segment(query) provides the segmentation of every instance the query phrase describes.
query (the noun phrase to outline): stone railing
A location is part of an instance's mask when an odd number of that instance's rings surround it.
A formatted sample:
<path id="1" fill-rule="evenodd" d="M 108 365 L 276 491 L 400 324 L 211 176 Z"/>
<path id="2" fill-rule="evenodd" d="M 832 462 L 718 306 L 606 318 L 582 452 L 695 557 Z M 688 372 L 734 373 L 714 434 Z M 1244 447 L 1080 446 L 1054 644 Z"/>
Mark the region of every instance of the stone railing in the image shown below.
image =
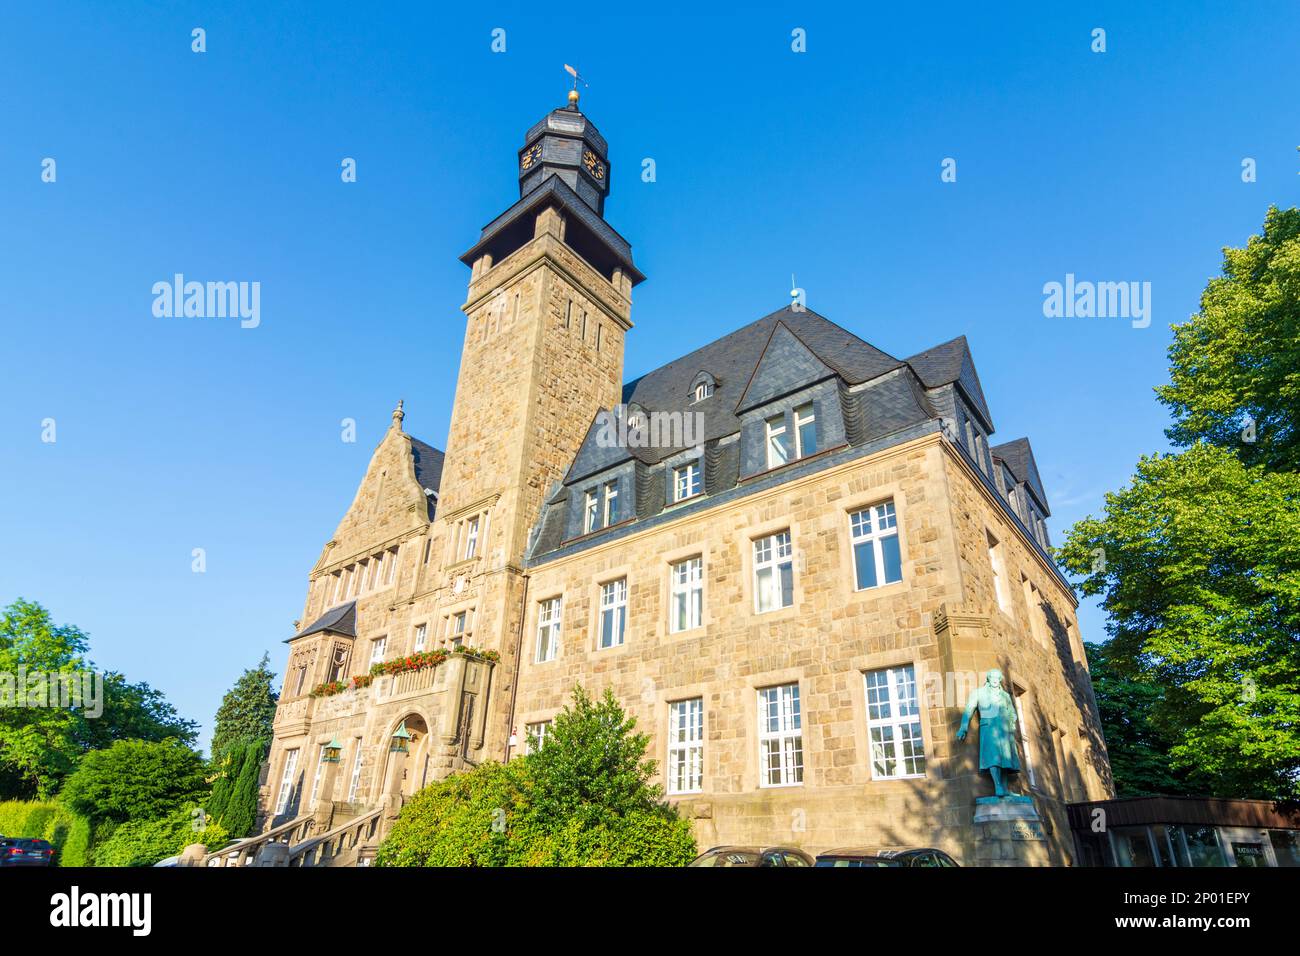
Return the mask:
<path id="1" fill-rule="evenodd" d="M 272 829 L 262 834 L 247 838 L 206 856 L 203 865 L 211 867 L 242 866 L 256 865 L 257 857 L 266 846 L 273 843 L 283 843 L 290 846 L 300 842 L 310 833 L 313 822 L 313 815 L 307 814 Z"/>
<path id="2" fill-rule="evenodd" d="M 419 670 L 402 672 L 391 676 L 386 683 L 388 685 L 376 692 L 376 697 L 395 697 L 427 690 L 433 686 L 437 677 L 439 667 L 429 667 Z"/>
<path id="3" fill-rule="evenodd" d="M 308 867 L 345 866 L 355 861 L 356 856 L 353 852 L 363 845 L 377 839 L 379 832 L 383 807 L 372 810 L 318 836 L 309 838 L 290 848 L 285 866 L 303 868 Z"/>

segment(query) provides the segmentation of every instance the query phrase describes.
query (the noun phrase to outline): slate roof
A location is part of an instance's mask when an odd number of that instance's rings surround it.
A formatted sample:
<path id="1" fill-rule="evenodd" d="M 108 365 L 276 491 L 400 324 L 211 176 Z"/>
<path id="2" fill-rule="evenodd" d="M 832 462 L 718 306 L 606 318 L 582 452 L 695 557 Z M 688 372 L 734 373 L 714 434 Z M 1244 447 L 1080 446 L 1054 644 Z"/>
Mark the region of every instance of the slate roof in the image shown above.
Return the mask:
<path id="1" fill-rule="evenodd" d="M 625 385 L 622 400 L 650 412 L 700 413 L 703 417 L 703 441 L 739 432 L 738 406 L 779 323 L 785 326 L 811 353 L 850 384 L 858 384 L 900 367 L 903 363 L 814 312 L 794 310 L 788 307 L 770 314 Z M 691 386 L 700 371 L 710 372 L 716 384 L 712 397 L 695 403 Z M 636 449 L 640 459 L 652 463 L 672 455 L 677 449 L 670 448 Z"/>
<path id="2" fill-rule="evenodd" d="M 350 601 L 336 607 L 329 609 L 310 625 L 285 641 L 285 643 L 319 632 L 330 632 L 352 637 L 356 637 L 356 601 Z"/>
<path id="3" fill-rule="evenodd" d="M 989 448 L 991 454 L 1005 463 L 1017 481 L 1025 483 L 1033 494 L 1046 515 L 1051 515 L 1047 502 L 1047 497 L 1038 471 L 1028 438 L 1020 438 L 1009 442 Z"/>
<path id="4" fill-rule="evenodd" d="M 435 495 L 426 495 L 429 521 L 433 519 L 436 505 L 436 494 L 439 490 L 444 461 L 444 452 L 413 437 L 408 435 L 411 445 L 416 479 L 422 489 L 434 491 Z"/>
<path id="5" fill-rule="evenodd" d="M 989 410 L 973 362 L 966 337 L 963 335 L 910 357 L 906 361 L 927 388 L 936 388 L 955 383 L 959 385 L 975 409 L 983 417 L 985 427 L 990 432 L 994 430 Z"/>

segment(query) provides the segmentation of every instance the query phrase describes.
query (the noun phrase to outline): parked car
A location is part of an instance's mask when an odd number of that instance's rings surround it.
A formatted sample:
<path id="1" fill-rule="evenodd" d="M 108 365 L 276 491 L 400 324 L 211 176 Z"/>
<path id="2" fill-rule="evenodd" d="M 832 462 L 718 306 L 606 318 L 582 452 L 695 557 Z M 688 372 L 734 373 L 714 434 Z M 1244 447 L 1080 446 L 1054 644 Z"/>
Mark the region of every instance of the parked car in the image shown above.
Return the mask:
<path id="1" fill-rule="evenodd" d="M 29 866 L 51 866 L 54 854 L 54 848 L 44 839 L 24 838 L 1 838 L 0 843 L 0 867 Z"/>
<path id="2" fill-rule="evenodd" d="M 923 848 L 899 850 L 890 850 L 859 848 L 846 848 L 831 851 L 817 855 L 815 867 L 959 867 L 958 863 L 943 851 L 932 848 Z"/>
<path id="3" fill-rule="evenodd" d="M 790 847 L 771 847 L 719 846 L 707 850 L 688 865 L 692 867 L 795 867 L 800 868 L 813 866 L 813 857 L 801 850 Z"/>

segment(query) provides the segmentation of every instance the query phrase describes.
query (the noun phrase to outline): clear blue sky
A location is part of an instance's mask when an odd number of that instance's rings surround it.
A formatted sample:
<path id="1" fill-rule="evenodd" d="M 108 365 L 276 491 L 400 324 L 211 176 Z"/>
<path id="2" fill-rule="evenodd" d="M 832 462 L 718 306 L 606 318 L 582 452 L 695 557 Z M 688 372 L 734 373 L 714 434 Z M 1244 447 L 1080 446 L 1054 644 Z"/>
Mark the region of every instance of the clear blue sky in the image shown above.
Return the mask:
<path id="1" fill-rule="evenodd" d="M 610 142 L 613 182 L 606 216 L 632 243 L 647 280 L 637 291 L 625 368 L 629 379 L 785 304 L 792 271 L 815 309 L 899 357 L 966 333 L 1002 440 L 1030 435 L 1051 501 L 1055 537 L 1129 477 L 1138 455 L 1164 448 L 1165 413 L 1150 390 L 1164 379 L 1169 323 L 1186 320 L 1225 246 L 1259 231 L 1268 204 L 1294 205 L 1300 193 L 1296 119 L 1298 7 L 1292 3 L 1055 6 L 1044 3 L 959 11 L 932 4 L 840 9 L 786 3 L 712 17 L 699 6 L 580 4 L 469 9 L 467 4 L 75 4 L 51 2 L 0 12 L 0 288 L 4 352 L 0 388 L 0 603 L 27 596 L 90 633 L 94 661 L 160 688 L 208 733 L 221 693 L 267 649 L 278 672 L 311 568 L 347 505 L 398 398 L 405 397 L 409 432 L 442 446 L 459 361 L 467 271 L 456 258 L 516 195 L 515 156 L 525 130 L 566 96 L 565 61 L 590 77 L 582 105 Z M 1142 331 L 1122 319 L 1044 319 L 1042 286 L 1069 273 L 1082 279 L 1152 282 L 1153 323 Z M 179 271 L 194 279 L 260 281 L 262 322 L 153 318 L 151 286 Z M 1103 637 L 1101 613 L 1084 606 L 1084 637 Z M 358 160 L 358 183 L 340 183 L 341 158 Z M 339 441 L 342 418 L 358 420 L 357 443 Z M 958 182 L 940 183 L 943 158 L 957 159 Z M 207 29 L 207 53 L 190 52 L 193 27 Z M 1107 30 L 1107 53 L 1090 52 L 1092 28 Z M 658 182 L 640 182 L 642 158 L 656 159 Z M 207 549 L 207 573 L 190 572 L 194 547 Z M 1242 158 L 1257 160 L 1258 182 L 1241 182 Z M 790 51 L 793 28 L 807 30 L 807 53 Z M 57 160 L 57 182 L 41 183 L 43 158 Z M 57 420 L 57 443 L 41 443 L 44 418 Z M 495 27 L 506 29 L 506 53 L 490 52 Z"/>

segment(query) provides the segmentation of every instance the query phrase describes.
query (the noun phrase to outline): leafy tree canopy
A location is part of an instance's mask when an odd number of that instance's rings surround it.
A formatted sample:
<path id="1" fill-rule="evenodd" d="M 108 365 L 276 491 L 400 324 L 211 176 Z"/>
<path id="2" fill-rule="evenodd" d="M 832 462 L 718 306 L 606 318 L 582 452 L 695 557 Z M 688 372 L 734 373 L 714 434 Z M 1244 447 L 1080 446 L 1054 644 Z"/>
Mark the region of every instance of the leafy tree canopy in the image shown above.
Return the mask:
<path id="1" fill-rule="evenodd" d="M 104 820 L 117 822 L 154 820 L 166 816 L 187 800 L 197 800 L 206 793 L 203 759 L 182 742 L 173 739 L 161 742 L 117 741 L 108 748 L 85 755 L 62 789 L 60 797 L 71 809 L 96 821 Z"/>
<path id="2" fill-rule="evenodd" d="M 278 696 L 271 687 L 275 674 L 269 668 L 269 656 L 264 654 L 256 668 L 245 670 L 230 691 L 226 693 L 217 712 L 210 753 L 214 759 L 220 757 L 233 743 L 271 739 L 273 722 Z"/>

